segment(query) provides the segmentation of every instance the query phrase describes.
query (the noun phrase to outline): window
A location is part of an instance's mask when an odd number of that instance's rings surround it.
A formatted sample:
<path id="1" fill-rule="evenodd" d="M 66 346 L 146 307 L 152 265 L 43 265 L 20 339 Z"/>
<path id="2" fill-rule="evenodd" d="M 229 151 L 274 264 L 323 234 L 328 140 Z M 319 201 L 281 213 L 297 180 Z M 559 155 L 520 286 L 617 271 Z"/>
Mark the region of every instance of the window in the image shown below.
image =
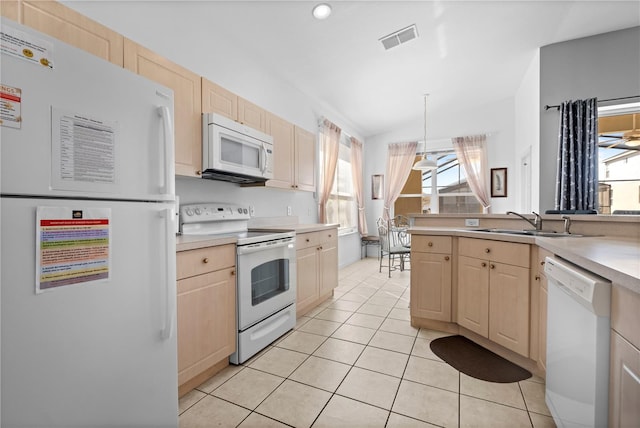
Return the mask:
<path id="1" fill-rule="evenodd" d="M 441 152 L 436 155 L 438 168 L 433 171 L 425 171 L 422 176 L 423 212 L 427 212 L 430 209 L 432 197 L 438 197 L 439 213 L 483 213 L 482 206 L 476 198 L 467 183 L 464 170 L 459 163 L 456 154 L 453 151 L 449 152 Z"/>
<path id="2" fill-rule="evenodd" d="M 339 234 L 355 231 L 357 227 L 357 207 L 353 187 L 353 183 L 351 165 L 351 148 L 350 137 L 343 132 L 340 138 L 339 154 L 336 168 L 335 177 L 333 185 L 326 209 L 327 215 L 327 221 L 331 223 L 339 223 Z"/>
<path id="3" fill-rule="evenodd" d="M 640 212 L 640 103 L 621 106 L 604 107 L 599 109 L 599 169 L 598 173 L 599 181 L 598 191 L 599 201 L 599 213 L 604 214 L 631 212 Z"/>

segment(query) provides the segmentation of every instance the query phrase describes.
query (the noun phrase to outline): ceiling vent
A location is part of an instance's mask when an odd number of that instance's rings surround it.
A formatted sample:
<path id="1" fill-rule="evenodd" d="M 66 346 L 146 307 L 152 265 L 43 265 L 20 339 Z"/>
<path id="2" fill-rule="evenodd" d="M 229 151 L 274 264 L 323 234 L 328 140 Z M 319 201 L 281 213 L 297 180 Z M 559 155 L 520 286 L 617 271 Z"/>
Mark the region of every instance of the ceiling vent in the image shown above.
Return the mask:
<path id="1" fill-rule="evenodd" d="M 416 25 L 415 24 L 397 31 L 382 38 L 378 40 L 380 40 L 386 50 L 390 49 L 413 39 L 417 38 L 418 34 Z"/>

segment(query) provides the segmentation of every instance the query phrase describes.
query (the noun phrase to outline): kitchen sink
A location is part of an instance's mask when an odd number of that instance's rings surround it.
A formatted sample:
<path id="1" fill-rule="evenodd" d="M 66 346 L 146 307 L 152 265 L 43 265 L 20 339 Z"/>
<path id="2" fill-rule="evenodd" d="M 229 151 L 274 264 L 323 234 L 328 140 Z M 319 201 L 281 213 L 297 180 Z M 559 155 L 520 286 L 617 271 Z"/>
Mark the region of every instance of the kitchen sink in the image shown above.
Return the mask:
<path id="1" fill-rule="evenodd" d="M 480 232 L 507 234 L 520 235 L 529 236 L 552 237 L 581 237 L 584 235 L 574 234 L 570 234 L 562 232 L 549 231 L 541 230 L 524 230 L 510 229 L 490 228 L 485 229 L 474 229 L 471 231 Z"/>

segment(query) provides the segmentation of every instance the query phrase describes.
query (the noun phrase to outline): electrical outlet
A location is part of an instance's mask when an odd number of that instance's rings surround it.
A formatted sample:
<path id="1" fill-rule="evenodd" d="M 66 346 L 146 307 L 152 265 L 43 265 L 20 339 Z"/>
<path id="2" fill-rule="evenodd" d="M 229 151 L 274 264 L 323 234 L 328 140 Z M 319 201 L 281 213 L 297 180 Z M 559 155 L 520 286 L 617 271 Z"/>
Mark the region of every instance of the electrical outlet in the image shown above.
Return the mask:
<path id="1" fill-rule="evenodd" d="M 249 211 L 250 217 L 254 217 L 255 215 L 255 207 L 253 205 L 249 205 Z"/>
<path id="2" fill-rule="evenodd" d="M 290 216 L 292 215 L 292 208 L 291 206 L 287 206 L 287 215 Z"/>
<path id="3" fill-rule="evenodd" d="M 470 227 L 478 227 L 479 225 L 479 219 L 465 219 L 465 226 Z"/>

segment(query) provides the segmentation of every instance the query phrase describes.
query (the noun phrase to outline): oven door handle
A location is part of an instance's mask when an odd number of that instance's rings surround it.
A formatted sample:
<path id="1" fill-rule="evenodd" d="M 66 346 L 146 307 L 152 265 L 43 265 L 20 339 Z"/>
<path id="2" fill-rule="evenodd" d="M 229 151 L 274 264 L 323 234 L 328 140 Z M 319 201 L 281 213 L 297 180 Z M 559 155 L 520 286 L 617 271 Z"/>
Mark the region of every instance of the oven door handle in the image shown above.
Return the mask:
<path id="1" fill-rule="evenodd" d="M 295 245 L 295 239 L 283 239 L 285 240 L 274 241 L 270 241 L 266 243 L 261 243 L 257 245 L 253 245 L 237 246 L 237 255 L 251 254 L 256 252 L 279 248 L 291 246 L 292 249 Z"/>

